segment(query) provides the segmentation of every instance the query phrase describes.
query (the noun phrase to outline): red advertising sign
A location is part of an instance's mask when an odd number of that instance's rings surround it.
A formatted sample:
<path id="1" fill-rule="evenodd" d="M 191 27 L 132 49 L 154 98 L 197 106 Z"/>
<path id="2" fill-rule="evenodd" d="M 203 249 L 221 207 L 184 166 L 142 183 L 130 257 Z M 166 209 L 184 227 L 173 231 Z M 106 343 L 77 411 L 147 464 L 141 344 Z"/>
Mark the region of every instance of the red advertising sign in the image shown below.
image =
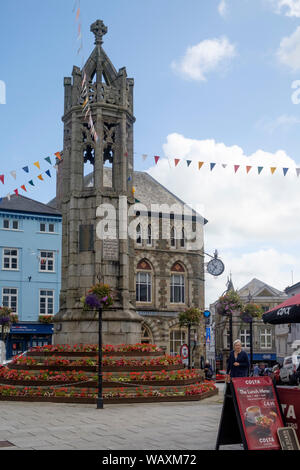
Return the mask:
<path id="1" fill-rule="evenodd" d="M 277 390 L 283 413 L 286 421 L 287 426 L 293 427 L 295 430 L 300 443 L 300 390 L 299 388 L 283 386 L 278 386 Z"/>
<path id="2" fill-rule="evenodd" d="M 238 407 L 243 430 L 247 444 L 248 450 L 280 450 L 281 446 L 277 434 L 277 429 L 284 426 L 281 412 L 271 377 L 244 377 L 242 378 L 233 378 L 232 382 Z"/>

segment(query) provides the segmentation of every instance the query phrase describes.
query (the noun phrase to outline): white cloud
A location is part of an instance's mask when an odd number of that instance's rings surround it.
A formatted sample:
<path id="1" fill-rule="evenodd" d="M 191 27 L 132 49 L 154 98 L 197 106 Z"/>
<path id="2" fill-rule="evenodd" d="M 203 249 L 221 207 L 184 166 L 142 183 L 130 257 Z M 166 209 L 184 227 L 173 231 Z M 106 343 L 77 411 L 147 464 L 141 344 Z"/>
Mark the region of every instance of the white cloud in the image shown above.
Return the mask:
<path id="1" fill-rule="evenodd" d="M 227 12 L 228 6 L 226 2 L 226 0 L 221 0 L 219 6 L 218 5 L 218 10 L 219 14 L 223 17 L 225 17 Z"/>
<path id="2" fill-rule="evenodd" d="M 277 52 L 277 56 L 280 63 L 290 68 L 294 71 L 300 70 L 300 25 L 291 36 L 285 37 L 281 40 L 279 48 Z"/>
<path id="3" fill-rule="evenodd" d="M 172 69 L 183 77 L 189 79 L 200 81 L 206 81 L 207 74 L 213 71 L 218 70 L 221 66 L 224 67 L 228 64 L 228 62 L 236 56 L 236 48 L 225 36 L 218 39 L 207 39 L 194 46 L 188 47 L 184 56 L 178 61 L 173 61 L 171 65 Z"/>
<path id="4" fill-rule="evenodd" d="M 289 130 L 290 129 L 295 125 L 299 125 L 300 123 L 300 118 L 296 116 L 283 114 L 275 119 L 265 118 L 265 117 L 259 120 L 256 124 L 256 128 L 260 129 L 269 133 L 272 134 L 279 129 L 285 130 Z"/>
<path id="5" fill-rule="evenodd" d="M 278 14 L 284 13 L 286 17 L 287 16 L 292 17 L 300 17 L 300 0 L 268 0 L 273 6 Z"/>
<path id="6" fill-rule="evenodd" d="M 293 246 L 298 246 L 300 235 L 300 209 L 299 188 L 300 180 L 296 175 L 297 164 L 282 150 L 272 153 L 260 149 L 247 157 L 242 148 L 236 145 L 230 147 L 212 140 L 200 140 L 190 139 L 176 133 L 168 135 L 164 148 L 165 155 L 172 161 L 173 157 L 192 160 L 192 164 L 188 167 L 183 159 L 176 168 L 173 163 L 171 170 L 167 159 L 162 159 L 148 171 L 156 179 L 183 200 L 194 207 L 202 205 L 201 214 L 210 221 L 205 227 L 205 251 L 212 254 L 217 248 L 221 257 L 226 263 L 226 272 L 216 280 L 207 275 L 207 293 L 209 302 L 213 301 L 225 290 L 227 277 L 231 270 L 236 287 L 241 287 L 255 276 L 281 290 L 290 284 L 290 273 L 293 268 L 296 280 L 299 260 L 293 252 Z M 270 169 L 271 165 L 278 168 L 272 176 Z M 236 174 L 233 168 L 234 164 L 241 165 Z M 283 167 L 289 168 L 288 173 L 283 177 Z M 198 161 L 206 162 L 199 171 Z M 209 162 L 217 163 L 211 172 Z M 246 165 L 252 165 L 250 172 L 246 174 Z M 259 176 L 257 166 L 264 166 Z M 227 164 L 225 170 L 221 164 Z"/>

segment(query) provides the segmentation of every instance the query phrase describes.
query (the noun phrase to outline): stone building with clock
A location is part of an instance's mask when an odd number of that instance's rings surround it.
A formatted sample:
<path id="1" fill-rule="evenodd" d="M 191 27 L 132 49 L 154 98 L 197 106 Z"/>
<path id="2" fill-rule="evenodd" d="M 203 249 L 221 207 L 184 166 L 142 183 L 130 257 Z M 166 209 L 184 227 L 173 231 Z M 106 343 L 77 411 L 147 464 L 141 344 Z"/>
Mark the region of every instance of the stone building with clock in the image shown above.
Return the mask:
<path id="1" fill-rule="evenodd" d="M 187 332 L 178 326 L 178 313 L 193 305 L 204 310 L 204 263 L 203 230 L 206 220 L 200 215 L 190 209 L 178 198 L 145 172 L 134 171 L 133 144 L 133 129 L 134 123 L 133 96 L 134 80 L 127 77 L 125 68 L 116 70 L 102 47 L 103 37 L 107 30 L 102 21 L 98 20 L 90 27 L 95 36 L 95 47 L 83 68 L 73 67 L 72 78 L 64 78 L 65 93 L 64 122 L 64 146 L 58 166 L 56 199 L 48 203 L 61 211 L 63 219 L 62 242 L 62 285 L 59 311 L 54 318 L 55 328 L 54 343 L 94 343 L 98 341 L 97 312 L 82 312 L 80 299 L 92 285 L 100 281 L 109 284 L 116 294 L 114 306 L 103 312 L 103 342 L 112 344 L 145 342 L 154 343 L 164 348 L 167 353 L 176 354 L 187 340 Z M 205 354 L 205 326 L 204 319 L 192 333 L 195 363 Z M 97 143 L 92 136 L 82 108 L 82 83 L 84 76 L 88 85 L 88 98 L 94 127 L 98 136 Z M 116 237 L 99 236 L 98 228 L 105 221 L 113 226 Z M 196 234 L 196 238 L 191 240 L 191 233 Z M 128 237 L 128 226 L 132 229 Z"/>

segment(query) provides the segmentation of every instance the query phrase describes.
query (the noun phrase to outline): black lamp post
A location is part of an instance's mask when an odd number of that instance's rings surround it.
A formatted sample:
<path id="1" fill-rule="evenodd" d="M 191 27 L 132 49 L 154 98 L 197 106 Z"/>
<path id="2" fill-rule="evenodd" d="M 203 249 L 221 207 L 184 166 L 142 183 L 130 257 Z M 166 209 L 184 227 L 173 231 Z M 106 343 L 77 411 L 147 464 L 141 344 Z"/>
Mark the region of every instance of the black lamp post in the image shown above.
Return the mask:
<path id="1" fill-rule="evenodd" d="M 248 318 L 247 316 L 247 322 L 249 323 L 250 337 L 250 374 L 251 374 L 253 367 L 253 318 L 251 314 Z M 248 299 L 248 303 L 251 303 L 252 299 L 252 297 L 249 290 Z"/>
<path id="2" fill-rule="evenodd" d="M 99 314 L 98 321 L 98 390 L 97 405 L 97 409 L 103 409 L 103 402 L 102 383 L 102 303 L 98 310 L 98 316 Z"/>
<path id="3" fill-rule="evenodd" d="M 188 359 L 188 368 L 190 371 L 191 367 L 191 358 L 192 354 L 191 349 L 191 323 L 189 322 L 187 326 L 188 326 L 188 348 L 189 352 Z"/>

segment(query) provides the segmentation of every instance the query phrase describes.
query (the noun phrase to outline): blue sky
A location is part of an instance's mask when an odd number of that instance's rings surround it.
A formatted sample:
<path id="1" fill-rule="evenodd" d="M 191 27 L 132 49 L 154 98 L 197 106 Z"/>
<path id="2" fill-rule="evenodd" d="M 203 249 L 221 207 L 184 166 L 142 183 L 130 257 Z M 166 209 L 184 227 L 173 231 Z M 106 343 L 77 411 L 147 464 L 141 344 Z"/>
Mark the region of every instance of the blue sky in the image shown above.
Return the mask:
<path id="1" fill-rule="evenodd" d="M 300 78 L 300 64 L 297 58 L 300 33 L 296 30 L 300 25 L 299 0 L 148 0 L 112 0 L 108 3 L 97 0 L 81 0 L 81 21 L 85 60 L 93 49 L 93 35 L 89 32 L 90 24 L 99 18 L 108 26 L 108 33 L 104 38 L 104 48 L 117 69 L 126 65 L 128 76 L 135 78 L 135 169 L 146 170 L 153 166 L 153 155 L 187 157 L 184 147 L 172 147 L 176 135 L 199 143 L 200 155 L 190 157 L 201 160 L 201 143 L 210 139 L 225 146 L 224 156 L 233 145 L 241 148 L 245 159 L 260 150 L 262 161 L 269 153 L 280 165 L 278 150 L 282 150 L 288 163 L 300 167 L 300 106 L 292 102 L 292 83 Z M 45 178 L 44 183 L 36 180 L 39 171 L 32 164 L 39 159 L 42 172 L 50 167 L 43 159 L 62 149 L 63 77 L 71 75 L 73 65 L 82 65 L 78 54 L 77 26 L 73 12 L 74 0 L 17 1 L 0 3 L 0 80 L 6 83 L 6 105 L 0 104 L 0 174 L 5 174 L 5 185 L 0 184 L 0 198 L 35 177 L 36 189 L 27 195 L 45 203 L 55 196 L 55 178 Z M 291 224 L 290 252 L 279 235 L 272 240 L 272 230 L 263 234 L 258 230 L 249 240 L 240 227 L 233 227 L 233 236 L 239 231 L 240 238 L 234 249 L 223 243 L 224 220 L 218 218 L 212 207 L 219 205 L 228 193 L 233 193 L 225 210 L 234 212 L 240 187 L 233 188 L 232 179 L 216 173 L 216 177 L 204 172 L 205 182 L 200 178 L 192 183 L 194 193 L 189 195 L 192 202 L 202 203 L 209 212 L 203 214 L 213 225 L 206 230 L 207 250 L 221 249 L 228 256 L 229 266 L 221 281 L 219 288 L 226 282 L 226 275 L 237 265 L 230 259 L 274 249 L 278 254 L 282 251 L 293 259 L 284 269 L 300 276 L 296 254 L 298 229 Z M 168 172 L 167 166 L 159 165 L 151 170 L 154 176 L 184 199 L 186 194 L 175 171 Z M 202 79 L 192 77 L 190 70 L 183 72 L 182 67 L 189 47 L 194 48 L 189 55 L 199 73 L 199 64 L 193 53 L 201 54 Z M 274 211 L 274 199 L 278 200 L 284 178 L 275 177 L 267 183 L 274 198 L 269 199 Z M 300 180 L 294 177 L 287 180 L 293 189 L 281 203 L 287 208 L 291 199 L 296 198 Z M 246 207 L 248 201 L 257 196 L 256 178 L 248 179 L 248 191 L 241 202 Z M 218 48 L 220 55 L 211 62 L 203 56 L 205 41 Z M 250 216 L 252 227 L 264 222 L 264 217 L 256 218 L 258 206 L 254 206 Z M 236 274 L 241 283 L 249 276 L 256 277 L 254 272 L 243 276 Z M 31 165 L 29 176 L 21 168 L 26 165 Z M 12 170 L 17 170 L 17 181 L 8 174 Z M 287 274 L 279 289 L 291 281 Z M 145 162 L 140 158 L 142 153 L 150 155 Z"/>

